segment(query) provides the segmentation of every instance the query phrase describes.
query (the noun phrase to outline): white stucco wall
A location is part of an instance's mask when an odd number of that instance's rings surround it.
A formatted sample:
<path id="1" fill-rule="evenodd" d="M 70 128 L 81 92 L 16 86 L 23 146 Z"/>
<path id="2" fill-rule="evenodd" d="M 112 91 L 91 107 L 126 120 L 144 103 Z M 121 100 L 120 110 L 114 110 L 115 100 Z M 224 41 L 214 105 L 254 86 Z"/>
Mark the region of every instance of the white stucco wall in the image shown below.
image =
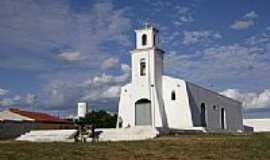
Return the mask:
<path id="1" fill-rule="evenodd" d="M 167 76 L 163 76 L 163 99 L 165 106 L 165 107 L 168 123 L 169 128 L 174 129 L 182 129 L 194 127 L 193 126 L 192 120 L 188 97 L 186 90 L 186 86 L 185 81 Z M 175 100 L 171 100 L 171 91 L 175 91 L 176 98 Z"/>
<path id="2" fill-rule="evenodd" d="M 164 105 L 162 99 L 162 79 L 163 57 L 163 53 L 161 50 L 154 48 L 150 48 L 146 49 L 142 49 L 138 50 L 138 49 L 131 51 L 132 55 L 132 79 L 131 83 L 124 86 L 121 90 L 120 100 L 119 107 L 119 116 L 123 121 L 123 127 L 130 126 L 135 126 L 135 104 L 138 100 L 143 99 L 147 99 L 151 101 L 151 114 L 153 126 L 158 127 L 163 127 L 164 123 L 166 123 L 166 119 L 162 119 L 165 115 Z M 145 58 L 146 66 L 146 74 L 143 76 L 140 75 L 140 60 Z"/>
<path id="3" fill-rule="evenodd" d="M 133 107 L 133 97 L 134 93 L 132 92 L 133 88 L 130 83 L 126 85 L 121 88 L 121 90 L 120 99 L 118 113 L 118 118 L 117 127 L 119 126 L 119 122 L 120 118 L 122 122 L 122 127 L 127 127 L 128 125 L 132 125 L 132 127 L 135 123 L 135 107 Z"/>
<path id="4" fill-rule="evenodd" d="M 152 27 L 145 27 L 145 28 L 137 30 L 135 30 L 136 34 L 136 48 L 139 49 L 152 48 L 150 47 L 157 46 L 158 46 L 158 31 Z M 146 45 L 142 45 L 142 36 L 145 35 L 146 35 L 147 39 L 147 43 Z M 154 44 L 154 36 L 156 37 L 155 41 L 155 46 Z"/>

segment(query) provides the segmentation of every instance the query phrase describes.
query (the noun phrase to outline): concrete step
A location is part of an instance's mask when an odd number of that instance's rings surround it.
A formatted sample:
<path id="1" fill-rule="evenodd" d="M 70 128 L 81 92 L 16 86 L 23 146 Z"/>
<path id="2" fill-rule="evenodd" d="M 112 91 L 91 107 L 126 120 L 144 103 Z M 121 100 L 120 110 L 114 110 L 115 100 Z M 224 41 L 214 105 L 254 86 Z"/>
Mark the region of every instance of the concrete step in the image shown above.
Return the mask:
<path id="1" fill-rule="evenodd" d="M 73 138 L 77 131 L 75 130 L 40 130 L 36 131 L 31 131 L 22 135 L 15 140 L 20 141 L 24 141 L 41 142 L 67 142 L 74 141 Z"/>
<path id="2" fill-rule="evenodd" d="M 139 140 L 152 139 L 156 137 L 159 134 L 157 130 L 154 128 L 146 126 L 138 127 L 127 128 L 113 129 L 97 129 L 98 132 L 102 132 L 101 133 L 99 136 L 99 141 L 128 141 Z"/>

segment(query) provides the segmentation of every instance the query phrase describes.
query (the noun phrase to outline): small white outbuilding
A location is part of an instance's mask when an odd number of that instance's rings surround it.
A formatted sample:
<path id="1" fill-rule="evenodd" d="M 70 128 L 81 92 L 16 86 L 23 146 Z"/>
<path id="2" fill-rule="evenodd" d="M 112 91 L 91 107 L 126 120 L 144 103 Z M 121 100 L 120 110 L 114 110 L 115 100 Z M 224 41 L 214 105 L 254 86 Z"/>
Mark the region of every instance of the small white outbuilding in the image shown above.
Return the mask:
<path id="1" fill-rule="evenodd" d="M 243 127 L 241 107 L 241 103 L 212 91 L 199 86 L 184 80 L 163 75 L 163 67 L 164 51 L 159 48 L 159 31 L 151 25 L 146 25 L 143 29 L 135 30 L 136 34 L 136 48 L 131 51 L 132 81 L 121 88 L 117 127 L 120 128 L 140 126 L 151 126 L 157 129 L 166 130 L 201 130 L 211 132 L 239 132 L 243 131 Z"/>
<path id="2" fill-rule="evenodd" d="M 86 115 L 88 111 L 88 106 L 86 102 L 80 102 L 76 105 L 78 105 L 78 112 L 77 117 L 80 118 L 84 118 Z"/>

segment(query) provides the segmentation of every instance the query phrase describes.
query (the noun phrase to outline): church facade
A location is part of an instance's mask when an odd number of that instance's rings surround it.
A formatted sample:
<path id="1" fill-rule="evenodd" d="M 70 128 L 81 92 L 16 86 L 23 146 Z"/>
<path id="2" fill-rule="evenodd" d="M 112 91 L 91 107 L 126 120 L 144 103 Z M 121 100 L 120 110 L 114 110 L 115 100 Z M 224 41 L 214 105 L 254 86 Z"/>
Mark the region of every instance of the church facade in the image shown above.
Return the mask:
<path id="1" fill-rule="evenodd" d="M 158 129 L 171 130 L 202 130 L 208 132 L 239 132 L 243 131 L 242 113 L 241 108 L 241 103 L 199 86 L 187 81 L 163 75 L 163 63 L 164 51 L 159 48 L 159 31 L 151 25 L 145 25 L 143 29 L 136 30 L 136 48 L 131 51 L 132 78 L 130 83 L 122 87 L 121 90 L 118 115 L 117 128 L 121 128 L 141 126 L 151 126 Z"/>

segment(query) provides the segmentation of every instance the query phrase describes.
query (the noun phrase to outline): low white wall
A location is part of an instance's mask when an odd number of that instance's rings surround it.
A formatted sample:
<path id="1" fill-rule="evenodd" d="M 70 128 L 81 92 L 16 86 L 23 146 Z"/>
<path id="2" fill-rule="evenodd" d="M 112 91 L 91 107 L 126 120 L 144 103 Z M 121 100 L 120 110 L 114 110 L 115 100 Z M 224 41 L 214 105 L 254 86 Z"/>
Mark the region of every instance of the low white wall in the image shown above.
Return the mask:
<path id="1" fill-rule="evenodd" d="M 255 133 L 256 132 L 270 132 L 270 118 L 268 119 L 244 119 L 243 121 L 244 125 L 248 126 L 253 127 Z"/>

